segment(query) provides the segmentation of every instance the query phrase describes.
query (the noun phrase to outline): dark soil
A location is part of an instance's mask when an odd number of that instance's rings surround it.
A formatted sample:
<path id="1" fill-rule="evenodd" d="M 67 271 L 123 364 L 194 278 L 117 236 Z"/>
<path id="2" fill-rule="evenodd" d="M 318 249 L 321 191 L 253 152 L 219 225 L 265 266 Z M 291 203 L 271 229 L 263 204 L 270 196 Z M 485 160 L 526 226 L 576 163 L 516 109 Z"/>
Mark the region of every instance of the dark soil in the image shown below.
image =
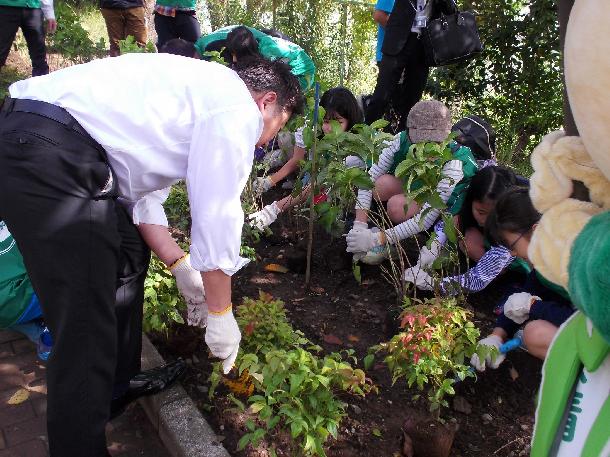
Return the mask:
<path id="1" fill-rule="evenodd" d="M 359 358 L 365 357 L 368 347 L 390 338 L 394 327 L 387 311 L 395 306 L 396 296 L 391 285 L 384 280 L 378 267 L 362 268 L 363 285 L 356 283 L 351 270 L 350 258 L 345 256 L 345 239 L 333 239 L 321 232 L 316 233 L 312 274 L 312 288 L 307 292 L 304 287 L 304 275 L 297 273 L 282 274 L 266 272 L 263 267 L 269 263 L 288 264 L 297 270 L 303 247 L 296 241 L 294 220 L 279 219 L 273 226 L 275 234 L 261 241 L 256 247 L 260 261 L 249 265 L 233 277 L 233 301 L 238 304 L 243 297 L 256 297 L 260 289 L 284 301 L 292 324 L 313 341 L 330 352 L 352 347 Z M 486 371 L 475 380 L 469 379 L 455 386 L 460 411 L 471 409 L 469 413 L 458 412 L 453 406 L 445 409 L 441 415 L 450 427 L 457 428 L 450 456 L 509 456 L 528 455 L 534 415 L 534 399 L 540 380 L 541 362 L 522 351 L 513 351 L 499 369 Z M 362 398 L 346 396 L 343 400 L 348 403 L 347 416 L 342 422 L 338 440 L 329 440 L 327 454 L 331 456 L 399 456 L 402 448 L 402 425 L 419 427 L 416 435 L 430 436 L 430 452 L 434 447 L 435 432 L 425 434 L 416 418 L 429 419 L 424 400 L 412 401 L 415 390 L 408 390 L 402 381 L 393 386 L 386 366 L 378 362 L 367 374 L 379 388 L 379 393 Z M 228 451 L 237 456 L 269 456 L 264 447 L 237 452 L 237 442 L 246 431 L 245 418 L 224 395 L 218 395 L 210 402 L 207 395 L 208 377 L 211 369 L 202 333 L 196 329 L 181 328 L 179 333 L 169 341 L 156 340 L 157 344 L 167 358 L 179 356 L 187 358 L 189 369 L 182 383 L 213 425 Z M 482 292 L 471 295 L 468 300 L 475 312 L 475 322 L 484 335 L 492 328 L 494 320 L 493 307 L 516 278 L 504 275 Z M 298 455 L 285 435 L 271 438 L 280 455 Z M 334 335 L 343 344 L 329 344 L 324 341 L 324 335 Z M 438 455 L 420 451 L 416 456 Z M 307 226 L 300 223 L 301 235 Z M 200 344 L 193 346 L 192 340 L 198 340 Z"/>

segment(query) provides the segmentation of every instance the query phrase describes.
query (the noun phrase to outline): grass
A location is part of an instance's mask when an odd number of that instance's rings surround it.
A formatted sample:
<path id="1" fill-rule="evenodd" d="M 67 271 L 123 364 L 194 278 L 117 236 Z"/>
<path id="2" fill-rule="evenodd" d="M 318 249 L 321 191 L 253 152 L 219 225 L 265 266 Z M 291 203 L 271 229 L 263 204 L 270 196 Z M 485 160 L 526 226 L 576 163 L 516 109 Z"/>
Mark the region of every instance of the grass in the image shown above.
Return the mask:
<path id="1" fill-rule="evenodd" d="M 14 82 L 19 80 L 26 79 L 28 75 L 21 73 L 14 68 L 5 66 L 0 71 L 0 100 L 4 99 L 4 97 L 8 95 L 8 87 Z"/>

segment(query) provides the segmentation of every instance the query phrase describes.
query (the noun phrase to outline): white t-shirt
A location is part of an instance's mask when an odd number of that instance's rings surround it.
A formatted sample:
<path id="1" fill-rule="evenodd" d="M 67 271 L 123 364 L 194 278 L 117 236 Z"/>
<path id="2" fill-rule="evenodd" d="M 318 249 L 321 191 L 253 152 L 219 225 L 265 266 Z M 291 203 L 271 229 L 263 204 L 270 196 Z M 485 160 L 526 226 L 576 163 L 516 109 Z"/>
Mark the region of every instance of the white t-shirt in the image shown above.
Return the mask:
<path id="1" fill-rule="evenodd" d="M 239 256 L 243 216 L 240 199 L 252 166 L 254 147 L 260 137 L 263 126 L 262 116 L 248 89 L 235 72 L 221 65 L 175 55 L 142 53 L 97 60 L 15 83 L 8 88 L 12 97 L 44 101 L 65 108 L 106 151 L 117 180 L 121 200 L 131 207 L 134 222 L 168 225 L 161 205 L 168 191 L 161 191 L 182 179 L 186 179 L 192 218 L 191 262 L 194 268 L 203 271 L 220 269 L 230 276 L 247 262 Z"/>

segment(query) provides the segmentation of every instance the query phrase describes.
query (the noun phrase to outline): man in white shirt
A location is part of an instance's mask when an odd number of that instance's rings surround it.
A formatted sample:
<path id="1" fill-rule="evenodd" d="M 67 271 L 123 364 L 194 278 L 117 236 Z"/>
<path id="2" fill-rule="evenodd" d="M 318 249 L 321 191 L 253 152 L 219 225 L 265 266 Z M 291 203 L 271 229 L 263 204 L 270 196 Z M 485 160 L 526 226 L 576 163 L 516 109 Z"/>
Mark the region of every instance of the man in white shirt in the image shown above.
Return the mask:
<path id="1" fill-rule="evenodd" d="M 284 63 L 261 60 L 243 61 L 232 70 L 220 65 L 169 54 L 131 54 L 116 58 L 99 60 L 13 84 L 0 114 L 0 213 L 17 241 L 55 342 L 48 369 L 48 429 L 51 457 L 107 456 L 104 433 L 115 378 L 130 379 L 140 366 L 125 334 L 136 334 L 141 311 L 147 249 L 142 239 L 171 269 L 198 325 L 207 327 L 205 340 L 213 354 L 223 360 L 224 371 L 229 372 L 237 354 L 241 336 L 231 309 L 231 276 L 247 262 L 239 256 L 243 215 L 240 198 L 252 165 L 254 146 L 267 143 L 303 104 L 298 81 Z M 162 206 L 163 190 L 182 179 L 186 179 L 192 218 L 190 257 L 171 239 Z M 134 286 L 122 293 L 133 296 L 130 311 L 116 307 L 117 291 L 123 281 L 132 281 Z M 138 252 L 126 260 L 138 264 L 134 276 L 123 278 L 124 252 Z M 125 357 L 132 357 L 131 367 L 118 371 Z"/>

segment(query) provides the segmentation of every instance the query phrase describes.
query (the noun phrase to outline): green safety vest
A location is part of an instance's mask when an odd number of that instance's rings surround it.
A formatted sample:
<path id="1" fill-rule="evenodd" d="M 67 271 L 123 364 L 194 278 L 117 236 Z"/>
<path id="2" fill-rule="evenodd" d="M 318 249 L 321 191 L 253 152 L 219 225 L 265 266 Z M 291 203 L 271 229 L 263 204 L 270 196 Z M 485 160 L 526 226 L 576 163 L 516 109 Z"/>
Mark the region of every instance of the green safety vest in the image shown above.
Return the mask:
<path id="1" fill-rule="evenodd" d="M 0 6 L 18 7 L 25 8 L 29 8 L 36 9 L 40 8 L 40 0 L 0 0 Z"/>
<path id="2" fill-rule="evenodd" d="M 34 292 L 28 275 L 25 268 L 21 254 L 18 249 L 15 240 L 9 232 L 4 222 L 0 220 L 0 328 L 7 328 L 17 323 L 28 307 L 33 298 Z"/>
<path id="3" fill-rule="evenodd" d="M 462 164 L 463 178 L 455 187 L 447 202 L 447 206 L 452 215 L 458 214 L 464 202 L 471 179 L 478 170 L 478 164 L 471 151 L 468 147 L 452 142 L 450 146 L 454 159 L 460 160 Z M 400 145 L 399 150 L 394 156 L 393 163 L 388 173 L 393 174 L 400 163 L 405 160 L 410 148 L 412 144 L 409 138 L 406 130 L 400 133 Z M 410 191 L 414 191 L 423 185 L 420 181 L 415 180 L 412 184 Z"/>
<path id="4" fill-rule="evenodd" d="M 156 5 L 168 7 L 173 7 L 184 10 L 196 10 L 196 0 L 157 0 Z"/>
<path id="5" fill-rule="evenodd" d="M 309 56 L 301 47 L 296 44 L 281 38 L 270 36 L 254 28 L 248 27 L 255 37 L 259 44 L 259 51 L 262 56 L 271 60 L 281 60 L 289 65 L 293 74 L 298 77 L 302 89 L 305 91 L 309 89 L 313 86 L 315 73 L 315 66 L 312 60 Z M 218 29 L 212 33 L 201 37 L 195 42 L 195 47 L 199 54 L 203 57 L 206 47 L 212 42 L 225 39 L 230 31 L 237 27 L 236 24 Z"/>
<path id="6" fill-rule="evenodd" d="M 543 367 L 543 375 L 536 413 L 536 421 L 532 440 L 531 457 L 549 457 L 556 454 L 551 453 L 558 434 L 563 434 L 565 430 L 560 430 L 566 410 L 573 405 L 568 404 L 573 389 L 584 367 L 590 372 L 595 372 L 610 353 L 610 347 L 594 326 L 589 334 L 585 315 L 578 311 L 561 327 L 548 351 Z M 610 398 L 606 398 L 596 418 L 589 431 L 580 456 L 585 457 L 598 457 L 603 455 L 602 451 L 610 446 Z"/>

